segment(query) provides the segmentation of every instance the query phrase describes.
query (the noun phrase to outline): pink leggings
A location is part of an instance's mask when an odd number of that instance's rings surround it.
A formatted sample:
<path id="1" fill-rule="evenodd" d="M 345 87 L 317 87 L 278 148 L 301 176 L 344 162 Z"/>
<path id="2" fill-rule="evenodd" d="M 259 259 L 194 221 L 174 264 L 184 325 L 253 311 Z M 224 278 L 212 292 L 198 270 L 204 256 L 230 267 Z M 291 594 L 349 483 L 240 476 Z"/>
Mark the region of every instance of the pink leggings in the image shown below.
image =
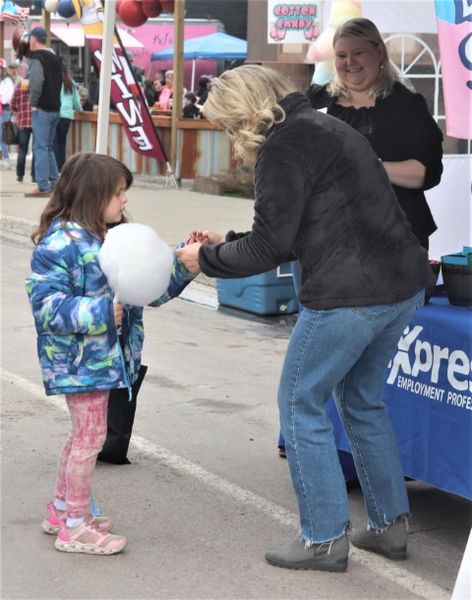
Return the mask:
<path id="1" fill-rule="evenodd" d="M 91 482 L 95 468 L 97 456 L 105 442 L 107 430 L 107 411 L 109 391 L 67 394 L 66 399 L 72 422 L 72 427 L 59 459 L 55 497 L 67 502 L 67 515 L 71 518 L 80 518 L 89 514 L 90 510 L 89 500 L 91 488 Z"/>

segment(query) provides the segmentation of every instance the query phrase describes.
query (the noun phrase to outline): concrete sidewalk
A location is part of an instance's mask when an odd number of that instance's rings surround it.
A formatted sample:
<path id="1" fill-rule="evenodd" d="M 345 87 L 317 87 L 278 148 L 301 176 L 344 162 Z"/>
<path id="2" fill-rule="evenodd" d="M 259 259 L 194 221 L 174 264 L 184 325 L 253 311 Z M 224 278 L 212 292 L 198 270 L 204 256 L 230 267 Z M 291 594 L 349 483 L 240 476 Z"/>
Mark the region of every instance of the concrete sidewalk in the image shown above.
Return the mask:
<path id="1" fill-rule="evenodd" d="M 128 203 L 127 208 L 133 222 L 152 225 L 162 239 L 172 246 L 185 239 L 193 228 L 208 229 L 224 233 L 229 230 L 244 231 L 251 228 L 253 216 L 253 200 L 209 195 L 183 190 L 173 190 L 165 189 L 163 179 L 153 180 L 137 179 L 128 192 Z M 25 182 L 17 183 L 14 165 L 10 170 L 0 170 L 1 203 L 0 208 L 1 226 L 3 233 L 27 239 L 39 221 L 40 215 L 48 200 L 47 198 L 25 198 L 23 194 L 36 187 L 29 181 L 29 166 L 27 164 Z M 215 287 L 215 281 L 199 275 L 199 282 Z"/>

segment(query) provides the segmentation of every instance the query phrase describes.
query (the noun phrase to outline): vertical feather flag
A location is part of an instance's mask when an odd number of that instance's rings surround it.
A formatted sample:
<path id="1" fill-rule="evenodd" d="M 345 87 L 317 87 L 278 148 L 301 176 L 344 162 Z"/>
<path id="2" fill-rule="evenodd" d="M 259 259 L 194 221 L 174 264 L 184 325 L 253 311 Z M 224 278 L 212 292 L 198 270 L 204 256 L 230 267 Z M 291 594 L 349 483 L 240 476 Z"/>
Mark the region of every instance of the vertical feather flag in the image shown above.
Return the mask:
<path id="1" fill-rule="evenodd" d="M 115 27 L 115 34 L 112 61 L 111 85 L 110 98 L 120 116 L 131 147 L 135 152 L 168 164 L 166 153 L 153 122 L 140 87 L 130 67 L 128 59 L 120 41 L 118 32 Z M 73 0 L 74 9 L 82 24 L 87 41 L 95 63 L 100 71 L 102 55 L 103 25 L 103 8 L 100 0 Z"/>

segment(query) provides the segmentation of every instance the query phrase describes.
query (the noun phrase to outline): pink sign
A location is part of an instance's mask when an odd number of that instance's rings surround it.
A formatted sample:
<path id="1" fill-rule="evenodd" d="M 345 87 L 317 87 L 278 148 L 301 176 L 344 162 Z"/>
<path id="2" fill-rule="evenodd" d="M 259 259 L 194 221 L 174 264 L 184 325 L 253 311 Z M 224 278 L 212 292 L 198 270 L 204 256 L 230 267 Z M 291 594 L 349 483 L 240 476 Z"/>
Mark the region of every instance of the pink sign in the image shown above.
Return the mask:
<path id="1" fill-rule="evenodd" d="M 440 53 L 441 59 L 444 97 L 446 113 L 446 128 L 448 135 L 462 139 L 472 139 L 472 8 L 467 1 L 436 0 L 436 8 Z"/>
<path id="2" fill-rule="evenodd" d="M 173 61 L 150 61 L 151 54 L 168 48 L 173 45 L 174 35 L 174 27 L 172 22 L 161 22 L 149 19 L 145 24 L 138 28 L 129 31 L 131 35 L 143 44 L 144 48 L 128 48 L 133 55 L 136 66 L 144 67 L 147 78 L 153 79 L 160 73 L 173 68 Z M 184 39 L 189 39 L 209 35 L 217 32 L 217 21 L 211 21 L 207 23 L 195 24 L 185 22 Z M 198 60 L 196 64 L 196 82 L 202 74 L 216 74 L 216 61 Z M 191 61 L 184 61 L 184 86 L 189 89 L 191 82 L 191 74 L 192 66 Z"/>

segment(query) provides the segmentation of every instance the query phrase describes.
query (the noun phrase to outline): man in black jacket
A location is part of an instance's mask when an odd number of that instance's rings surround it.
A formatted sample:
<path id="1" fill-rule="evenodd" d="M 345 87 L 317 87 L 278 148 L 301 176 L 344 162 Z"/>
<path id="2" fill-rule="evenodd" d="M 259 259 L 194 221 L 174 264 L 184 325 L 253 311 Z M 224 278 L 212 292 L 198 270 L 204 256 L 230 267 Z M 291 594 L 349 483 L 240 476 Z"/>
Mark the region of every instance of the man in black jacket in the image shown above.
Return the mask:
<path id="1" fill-rule="evenodd" d="M 31 60 L 29 70 L 29 88 L 32 113 L 33 148 L 35 159 L 35 177 L 37 188 L 25 194 L 25 196 L 38 197 L 49 196 L 58 177 L 58 171 L 53 149 L 53 143 L 56 129 L 60 116 L 62 77 L 62 61 L 47 44 L 47 31 L 40 26 L 31 31 L 30 37 Z"/>

